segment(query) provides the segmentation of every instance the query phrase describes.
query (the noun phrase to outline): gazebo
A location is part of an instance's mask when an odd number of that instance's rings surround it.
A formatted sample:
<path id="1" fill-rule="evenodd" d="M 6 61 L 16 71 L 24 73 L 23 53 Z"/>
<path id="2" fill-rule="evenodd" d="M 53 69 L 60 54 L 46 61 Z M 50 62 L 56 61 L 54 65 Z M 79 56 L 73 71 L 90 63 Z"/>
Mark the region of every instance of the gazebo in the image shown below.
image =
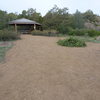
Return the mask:
<path id="1" fill-rule="evenodd" d="M 42 30 L 42 25 L 39 23 L 35 21 L 34 21 L 27 19 L 24 18 L 15 20 L 9 22 L 9 25 L 13 25 L 16 32 L 19 31 L 23 33 L 28 33 L 32 31 L 33 30 Z"/>

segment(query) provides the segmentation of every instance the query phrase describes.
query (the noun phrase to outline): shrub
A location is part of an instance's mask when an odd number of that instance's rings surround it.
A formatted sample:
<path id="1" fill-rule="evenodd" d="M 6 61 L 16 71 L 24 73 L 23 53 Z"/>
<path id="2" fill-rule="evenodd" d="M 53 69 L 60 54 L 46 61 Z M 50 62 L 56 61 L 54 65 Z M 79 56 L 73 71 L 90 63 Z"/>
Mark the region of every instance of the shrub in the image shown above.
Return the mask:
<path id="1" fill-rule="evenodd" d="M 88 30 L 82 29 L 74 29 L 70 31 L 69 34 L 70 35 L 82 36 L 86 35 L 87 31 Z"/>
<path id="2" fill-rule="evenodd" d="M 20 38 L 20 34 L 12 31 L 4 30 L 0 30 L 0 41 L 6 41 L 11 40 L 15 40 Z"/>
<path id="3" fill-rule="evenodd" d="M 100 35 L 100 31 L 92 30 L 80 29 L 75 29 L 71 30 L 68 34 L 70 35 L 77 36 L 91 36 L 89 37 L 99 36 Z"/>
<path id="4" fill-rule="evenodd" d="M 57 43 L 62 46 L 75 47 L 85 47 L 86 46 L 85 42 L 76 38 L 70 37 L 69 39 L 59 40 Z"/>
<path id="5" fill-rule="evenodd" d="M 90 37 L 99 36 L 100 35 L 100 31 L 92 30 L 88 30 L 88 32 L 87 32 Z"/>
<path id="6" fill-rule="evenodd" d="M 57 35 L 57 31 L 55 30 L 45 30 L 43 31 L 35 30 L 31 32 L 32 35 L 36 35 L 47 36 L 56 36 Z"/>
<path id="7" fill-rule="evenodd" d="M 58 33 L 67 34 L 69 34 L 67 33 L 73 30 L 73 28 L 66 25 L 61 25 L 56 29 L 60 32 Z"/>

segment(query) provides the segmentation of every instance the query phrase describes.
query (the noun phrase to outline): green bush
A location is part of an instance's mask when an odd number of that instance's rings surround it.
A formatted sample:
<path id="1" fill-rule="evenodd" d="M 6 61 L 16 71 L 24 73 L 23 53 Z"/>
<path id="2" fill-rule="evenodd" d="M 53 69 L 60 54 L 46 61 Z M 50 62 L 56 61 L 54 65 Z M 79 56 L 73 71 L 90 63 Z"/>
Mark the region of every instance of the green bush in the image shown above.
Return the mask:
<path id="1" fill-rule="evenodd" d="M 77 36 L 91 36 L 89 37 L 99 36 L 100 35 L 100 31 L 93 30 L 81 29 L 75 29 L 71 30 L 68 34 L 70 35 Z"/>
<path id="2" fill-rule="evenodd" d="M 59 40 L 57 43 L 62 46 L 75 47 L 85 47 L 86 46 L 85 42 L 76 38 L 70 37 L 69 39 Z"/>
<path id="3" fill-rule="evenodd" d="M 62 25 L 58 25 L 60 26 L 56 29 L 60 32 L 59 33 L 65 34 L 69 34 L 67 33 L 72 30 L 72 28 L 68 26 L 64 25 L 60 24 Z"/>
<path id="4" fill-rule="evenodd" d="M 45 36 L 56 36 L 57 35 L 57 31 L 55 30 L 45 30 L 41 31 L 37 30 L 35 30 L 31 32 L 32 35 L 36 35 Z"/>
<path id="5" fill-rule="evenodd" d="M 88 30 L 87 32 L 90 37 L 99 36 L 100 35 L 100 31 L 92 30 Z"/>
<path id="6" fill-rule="evenodd" d="M 12 31 L 6 30 L 0 30 L 0 41 L 4 41 L 15 40 L 20 38 L 20 34 Z"/>
<path id="7" fill-rule="evenodd" d="M 73 29 L 73 30 L 69 32 L 69 36 L 70 35 L 82 36 L 86 35 L 87 31 L 88 30 L 82 29 Z"/>

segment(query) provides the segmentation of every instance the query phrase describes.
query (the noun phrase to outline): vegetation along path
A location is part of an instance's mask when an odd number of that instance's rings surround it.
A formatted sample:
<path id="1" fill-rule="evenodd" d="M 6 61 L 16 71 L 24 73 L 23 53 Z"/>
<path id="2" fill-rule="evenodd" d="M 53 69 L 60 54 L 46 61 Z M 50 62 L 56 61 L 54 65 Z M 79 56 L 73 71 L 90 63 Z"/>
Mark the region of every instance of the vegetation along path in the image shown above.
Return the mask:
<path id="1" fill-rule="evenodd" d="M 9 50 L 6 56 L 6 60 L 4 62 L 0 63 L 0 100 L 100 100 L 100 44 L 92 43 L 88 43 L 87 42 L 88 46 L 84 48 L 72 48 L 59 46 L 56 42 L 60 39 L 56 37 L 30 36 L 32 35 L 21 35 L 22 39 L 15 42 L 13 43 L 15 44 L 13 48 Z"/>

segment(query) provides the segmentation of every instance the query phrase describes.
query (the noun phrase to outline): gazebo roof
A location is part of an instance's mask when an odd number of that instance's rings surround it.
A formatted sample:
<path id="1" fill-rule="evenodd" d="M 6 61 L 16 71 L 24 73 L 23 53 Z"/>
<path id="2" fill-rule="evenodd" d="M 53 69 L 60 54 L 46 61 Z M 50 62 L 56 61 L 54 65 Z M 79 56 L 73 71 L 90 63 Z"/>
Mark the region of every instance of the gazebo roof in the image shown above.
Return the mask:
<path id="1" fill-rule="evenodd" d="M 19 25 L 24 24 L 34 24 L 41 25 L 41 24 L 36 22 L 36 21 L 29 20 L 29 19 L 22 18 L 20 19 L 14 20 L 9 22 L 9 24 L 13 25 L 14 24 L 21 24 Z"/>

